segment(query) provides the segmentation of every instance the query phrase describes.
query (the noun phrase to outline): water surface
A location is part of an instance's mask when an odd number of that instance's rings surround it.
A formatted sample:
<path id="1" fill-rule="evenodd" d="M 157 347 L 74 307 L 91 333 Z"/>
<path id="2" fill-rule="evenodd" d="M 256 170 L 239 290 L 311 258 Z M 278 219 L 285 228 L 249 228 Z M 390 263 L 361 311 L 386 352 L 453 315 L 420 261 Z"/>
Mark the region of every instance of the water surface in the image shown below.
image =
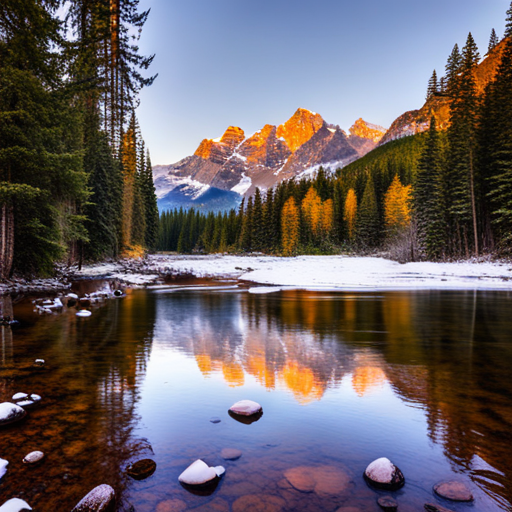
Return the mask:
<path id="1" fill-rule="evenodd" d="M 351 506 L 363 511 L 379 511 L 376 499 L 383 494 L 367 487 L 361 475 L 369 462 L 385 455 L 404 471 L 406 486 L 394 494 L 401 511 L 420 511 L 426 501 L 438 503 L 455 511 L 512 511 L 512 378 L 512 294 L 505 292 L 459 292 L 325 293 L 286 291 L 259 296 L 234 288 L 210 289 L 189 287 L 135 292 L 94 309 L 91 318 L 76 318 L 74 309 L 44 318 L 34 315 L 30 301 L 14 305 L 14 313 L 23 327 L 13 332 L 3 326 L 0 357 L 0 401 L 7 401 L 17 391 L 42 394 L 43 403 L 22 423 L 0 431 L 0 457 L 9 460 L 8 473 L 0 482 L 0 504 L 12 496 L 22 497 L 38 512 L 71 510 L 84 494 L 100 483 L 112 484 L 119 496 L 118 511 L 154 512 L 205 510 L 241 512 L 245 510 L 331 510 Z M 349 482 L 341 492 L 300 492 L 291 486 L 285 475 L 290 469 L 304 466 L 345 473 Z M 196 458 L 227 467 L 225 476 L 210 495 L 195 495 L 178 485 L 177 476 Z M 455 504 L 435 498 L 431 487 L 441 479 L 462 479 L 476 495 L 474 504 Z M 263 418 L 249 426 L 236 421 L 226 413 L 231 404 L 246 397 L 263 404 Z M 150 455 L 158 464 L 155 474 L 145 481 L 133 481 L 123 472 L 130 461 Z M 38 449 L 48 454 L 42 465 L 29 468 L 20 462 L 28 452 Z M 242 449 L 243 455 L 238 461 L 223 461 L 219 452 L 225 447 Z M 47 361 L 43 370 L 31 367 L 37 357 Z M 222 420 L 217 425 L 208 420 L 216 415 Z"/>

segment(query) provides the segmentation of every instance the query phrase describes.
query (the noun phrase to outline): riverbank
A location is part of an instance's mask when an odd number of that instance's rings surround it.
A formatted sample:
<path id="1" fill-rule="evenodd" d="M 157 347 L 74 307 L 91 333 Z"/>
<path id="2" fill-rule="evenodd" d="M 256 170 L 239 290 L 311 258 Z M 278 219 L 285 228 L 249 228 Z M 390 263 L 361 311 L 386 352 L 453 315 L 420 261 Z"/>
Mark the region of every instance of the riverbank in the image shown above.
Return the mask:
<path id="1" fill-rule="evenodd" d="M 365 291 L 423 289 L 471 289 L 512 290 L 512 264 L 505 262 L 475 262 L 471 261 L 450 263 L 419 262 L 402 264 L 383 258 L 373 257 L 324 256 L 303 256 L 287 258 L 259 255 L 240 256 L 226 255 L 166 255 L 160 254 L 137 260 L 125 260 L 84 266 L 80 271 L 75 267 L 59 267 L 55 279 L 19 280 L 0 284 L 0 294 L 21 294 L 65 291 L 70 288 L 72 281 L 88 279 L 114 279 L 129 287 L 166 285 L 183 278 L 219 279 L 261 285 L 308 289 Z"/>

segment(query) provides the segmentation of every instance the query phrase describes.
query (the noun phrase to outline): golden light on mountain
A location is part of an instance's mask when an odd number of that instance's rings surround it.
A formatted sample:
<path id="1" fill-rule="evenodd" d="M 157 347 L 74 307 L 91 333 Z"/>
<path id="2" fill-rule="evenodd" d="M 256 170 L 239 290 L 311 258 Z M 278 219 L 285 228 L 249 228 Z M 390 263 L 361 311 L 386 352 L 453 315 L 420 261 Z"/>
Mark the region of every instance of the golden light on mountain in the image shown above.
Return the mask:
<path id="1" fill-rule="evenodd" d="M 213 140 L 211 139 L 203 139 L 199 146 L 195 152 L 194 155 L 198 156 L 204 159 L 208 159 L 211 153 L 211 151 L 213 144 Z"/>
<path id="2" fill-rule="evenodd" d="M 380 126 L 367 123 L 360 117 L 349 130 L 351 135 L 366 139 L 369 139 L 376 143 L 380 141 L 384 135 L 386 131 L 386 129 Z"/>
<path id="3" fill-rule="evenodd" d="M 291 118 L 277 128 L 277 138 L 281 137 L 285 139 L 286 143 L 291 151 L 294 152 L 314 135 L 323 125 L 324 121 L 320 115 L 305 109 L 299 108 Z"/>

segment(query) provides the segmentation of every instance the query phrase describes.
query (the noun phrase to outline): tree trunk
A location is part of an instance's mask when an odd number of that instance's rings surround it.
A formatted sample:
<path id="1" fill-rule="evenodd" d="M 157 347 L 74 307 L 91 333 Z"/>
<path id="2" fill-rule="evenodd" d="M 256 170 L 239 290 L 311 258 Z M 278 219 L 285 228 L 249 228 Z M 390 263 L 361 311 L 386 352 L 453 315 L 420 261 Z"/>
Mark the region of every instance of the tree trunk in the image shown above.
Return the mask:
<path id="1" fill-rule="evenodd" d="M 5 279 L 10 276 L 13 261 L 14 239 L 14 213 L 13 206 L 5 204 L 1 207 L 0 234 L 0 278 Z"/>
<path id="2" fill-rule="evenodd" d="M 479 249 L 478 236 L 477 223 L 476 204 L 475 200 L 474 183 L 474 175 L 473 156 L 473 152 L 470 147 L 470 182 L 471 204 L 472 210 L 474 238 L 475 250 L 475 254 L 478 258 L 479 254 Z"/>

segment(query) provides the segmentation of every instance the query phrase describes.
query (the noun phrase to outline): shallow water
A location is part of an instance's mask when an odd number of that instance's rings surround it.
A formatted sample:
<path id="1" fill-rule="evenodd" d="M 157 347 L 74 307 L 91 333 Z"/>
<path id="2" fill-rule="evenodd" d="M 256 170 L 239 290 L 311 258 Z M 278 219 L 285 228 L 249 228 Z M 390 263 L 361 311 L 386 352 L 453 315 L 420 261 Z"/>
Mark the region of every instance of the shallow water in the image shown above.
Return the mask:
<path id="1" fill-rule="evenodd" d="M 0 350 L 0 401 L 7 401 L 16 391 L 39 393 L 43 398 L 41 406 L 30 411 L 27 420 L 0 431 L 0 457 L 9 460 L 8 472 L 0 482 L 0 504 L 14 496 L 22 497 L 38 512 L 69 511 L 93 487 L 105 482 L 116 488 L 119 511 L 166 512 L 192 509 L 222 511 L 334 511 L 343 506 L 378 512 L 377 498 L 385 493 L 368 488 L 361 475 L 373 459 L 386 455 L 405 473 L 406 485 L 393 494 L 403 512 L 421 511 L 425 502 L 438 503 L 454 511 L 487 511 L 512 510 L 512 294 L 505 292 L 461 292 L 317 293 L 298 290 L 258 295 L 230 287 L 216 288 L 139 290 L 95 308 L 90 318 L 76 318 L 74 309 L 43 318 L 33 314 L 30 301 L 14 305 L 14 315 L 23 322 L 19 330 L 2 327 Z M 179 485 L 177 477 L 195 458 L 226 467 L 226 474 L 212 493 L 193 494 Z M 311 492 L 299 492 L 286 477 L 290 469 L 303 466 L 342 474 L 343 485 L 320 486 Z M 445 478 L 466 481 L 476 498 L 473 504 L 455 504 L 433 496 L 432 485 Z M 249 426 L 228 416 L 229 406 L 245 397 L 263 404 L 263 418 Z M 157 462 L 157 471 L 145 481 L 133 481 L 123 472 L 130 461 L 149 456 Z M 26 454 L 37 449 L 47 453 L 42 465 L 27 467 L 21 461 Z M 242 458 L 224 462 L 219 453 L 225 447 L 242 449 Z M 36 357 L 47 360 L 42 370 L 31 366 Z M 215 415 L 222 420 L 217 425 L 208 421 Z"/>

